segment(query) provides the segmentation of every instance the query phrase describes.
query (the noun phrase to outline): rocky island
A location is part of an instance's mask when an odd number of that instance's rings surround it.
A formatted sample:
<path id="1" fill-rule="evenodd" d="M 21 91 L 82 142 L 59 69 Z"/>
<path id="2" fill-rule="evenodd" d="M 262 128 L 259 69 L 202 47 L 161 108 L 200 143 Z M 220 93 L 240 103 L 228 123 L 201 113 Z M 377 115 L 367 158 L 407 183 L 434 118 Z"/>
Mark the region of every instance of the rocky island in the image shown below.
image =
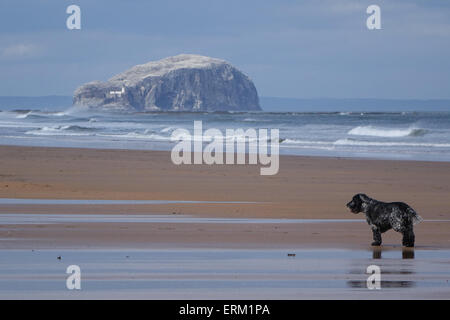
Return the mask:
<path id="1" fill-rule="evenodd" d="M 113 77 L 105 82 L 96 81 L 84 84 L 75 91 L 73 102 L 75 106 L 81 106 L 111 110 L 148 111 L 256 111 L 260 110 L 258 95 L 254 84 L 247 76 L 227 62 L 223 60 L 197 55 L 183 54 L 135 66 Z"/>

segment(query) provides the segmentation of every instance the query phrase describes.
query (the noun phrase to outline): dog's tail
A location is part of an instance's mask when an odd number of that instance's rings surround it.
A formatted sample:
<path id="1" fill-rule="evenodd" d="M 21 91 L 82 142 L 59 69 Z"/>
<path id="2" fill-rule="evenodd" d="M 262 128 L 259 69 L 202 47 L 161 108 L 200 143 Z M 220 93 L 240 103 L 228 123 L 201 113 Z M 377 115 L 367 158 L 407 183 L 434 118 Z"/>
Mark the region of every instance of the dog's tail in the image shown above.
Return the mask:
<path id="1" fill-rule="evenodd" d="M 423 221 L 423 219 L 416 211 L 409 207 L 408 210 L 408 212 L 412 218 L 412 221 L 414 225 L 415 225 Z"/>

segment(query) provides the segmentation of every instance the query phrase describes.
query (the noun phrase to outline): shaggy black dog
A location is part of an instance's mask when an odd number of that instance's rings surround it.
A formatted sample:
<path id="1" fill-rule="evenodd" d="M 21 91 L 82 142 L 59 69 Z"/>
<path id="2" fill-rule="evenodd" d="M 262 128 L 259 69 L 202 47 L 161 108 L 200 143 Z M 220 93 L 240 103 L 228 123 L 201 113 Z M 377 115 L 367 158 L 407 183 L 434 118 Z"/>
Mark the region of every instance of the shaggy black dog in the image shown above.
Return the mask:
<path id="1" fill-rule="evenodd" d="M 362 212 L 366 214 L 366 219 L 373 232 L 373 237 L 374 241 L 371 245 L 376 246 L 381 245 L 382 241 L 381 234 L 391 229 L 392 229 L 403 234 L 403 239 L 402 244 L 407 247 L 414 247 L 415 237 L 413 230 L 413 225 L 423 220 L 410 206 L 402 202 L 385 203 L 371 198 L 364 194 L 356 194 L 348 204 L 347 202 L 347 207 L 355 214 Z"/>

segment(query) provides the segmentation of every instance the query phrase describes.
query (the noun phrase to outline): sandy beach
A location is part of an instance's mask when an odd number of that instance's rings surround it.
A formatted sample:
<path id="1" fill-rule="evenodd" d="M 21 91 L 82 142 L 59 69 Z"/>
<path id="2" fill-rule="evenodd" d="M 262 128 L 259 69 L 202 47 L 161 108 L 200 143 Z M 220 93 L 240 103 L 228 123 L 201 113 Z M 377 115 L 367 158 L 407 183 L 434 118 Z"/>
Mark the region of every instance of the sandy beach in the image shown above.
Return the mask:
<path id="1" fill-rule="evenodd" d="M 50 214 L 151 214 L 188 215 L 196 217 L 302 219 L 364 219 L 363 215 L 353 215 L 345 206 L 353 194 L 362 192 L 382 201 L 403 201 L 411 205 L 426 221 L 416 227 L 417 246 L 450 248 L 449 224 L 440 220 L 450 220 L 450 163 L 432 162 L 301 157 L 295 156 L 280 156 L 280 173 L 274 176 L 259 176 L 259 166 L 241 165 L 175 165 L 171 163 L 169 152 L 155 151 L 72 149 L 1 146 L 0 198 L 67 199 L 153 200 L 215 201 L 220 203 L 131 204 L 123 205 L 0 204 L 1 213 Z M 76 246 L 86 241 L 92 244 L 123 244 L 138 242 L 145 246 L 152 246 L 161 243 L 188 243 L 210 245 L 269 246 L 286 244 L 341 247 L 366 247 L 371 241 L 370 231 L 366 223 L 341 223 L 288 225 L 232 225 L 212 224 L 206 229 L 194 224 L 174 227 L 169 224 L 117 226 L 113 230 L 108 225 L 96 224 L 92 226 L 87 223 L 83 227 L 60 225 L 24 226 L 19 229 L 0 228 L 0 238 L 16 237 L 47 240 L 55 244 Z M 400 245 L 401 235 L 391 231 L 384 235 L 385 245 Z"/>
<path id="2" fill-rule="evenodd" d="M 175 297 L 184 299 L 237 298 L 297 299 L 302 298 L 381 298 L 375 294 L 368 295 L 365 285 L 365 266 L 374 263 L 385 265 L 392 269 L 383 285 L 389 290 L 383 298 L 400 298 L 400 293 L 411 298 L 449 298 L 448 273 L 441 270 L 449 261 L 450 231 L 450 163 L 290 156 L 281 156 L 279 174 L 272 176 L 259 176 L 259 166 L 172 165 L 169 152 L 0 146 L 0 252 L 5 258 L 0 266 L 0 298 L 134 298 L 169 299 Z M 401 234 L 390 231 L 383 235 L 383 247 L 371 248 L 371 232 L 363 216 L 350 213 L 345 205 L 355 193 L 361 192 L 383 201 L 405 201 L 426 220 L 416 226 L 416 249 L 401 249 Z M 47 281 L 63 276 L 52 274 L 66 265 L 66 257 L 105 271 L 118 263 L 124 268 L 104 276 L 93 273 L 83 294 L 72 295 Z M 157 260 L 160 268 L 177 266 L 177 273 L 159 275 L 145 269 L 155 261 L 142 262 L 150 256 Z M 37 256 L 44 257 L 42 274 L 33 276 L 21 261 L 35 261 Z M 134 249 L 146 258 L 134 262 L 133 266 L 147 270 L 145 274 L 122 273 L 131 267 L 129 257 L 134 255 Z M 309 275 L 322 263 L 329 265 L 325 275 Z M 210 263 L 204 252 L 213 255 L 210 276 L 204 274 L 204 266 Z M 42 282 L 42 287 L 32 289 L 26 281 L 31 277 Z M 162 262 L 173 249 L 180 258 L 173 262 Z M 224 252 L 229 252 L 228 269 L 223 271 Z M 193 269 L 198 276 L 186 275 L 184 267 Z M 298 268 L 293 271 L 289 258 L 298 262 Z M 112 262 L 107 260 L 112 249 L 117 256 Z M 254 265 L 265 263 L 264 270 L 254 270 Z M 19 268 L 15 277 L 8 272 L 11 268 Z M 109 280 L 110 292 L 102 286 L 105 280 Z M 100 260 L 96 265 L 92 259 L 93 251 Z M 261 274 L 249 278 L 249 271 Z M 132 286 L 123 292 L 123 283 Z M 279 270 L 280 264 L 292 271 Z M 140 287 L 136 287 L 136 279 L 142 280 Z M 235 277 L 245 281 L 238 285 Z M 296 279 L 298 288 L 289 280 Z M 63 255 L 62 262 L 55 259 Z"/>

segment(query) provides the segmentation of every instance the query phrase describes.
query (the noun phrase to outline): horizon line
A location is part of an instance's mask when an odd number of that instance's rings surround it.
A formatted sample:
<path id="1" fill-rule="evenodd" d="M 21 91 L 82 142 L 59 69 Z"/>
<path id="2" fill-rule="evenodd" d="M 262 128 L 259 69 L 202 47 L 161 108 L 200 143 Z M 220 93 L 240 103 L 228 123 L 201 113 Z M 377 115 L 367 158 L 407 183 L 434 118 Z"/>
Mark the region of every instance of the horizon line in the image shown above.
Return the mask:
<path id="1" fill-rule="evenodd" d="M 385 98 L 363 97 L 347 97 L 343 98 L 333 97 L 293 97 L 273 96 L 269 96 L 263 95 L 265 96 L 259 96 L 259 98 L 270 98 L 281 99 L 304 100 L 389 100 L 424 101 L 441 101 L 446 100 L 450 101 L 450 97 L 446 98 Z M 53 94 L 49 94 L 47 95 L 0 95 L 0 98 L 34 98 L 57 97 L 63 97 L 67 98 L 69 97 L 73 97 L 73 95 Z"/>

